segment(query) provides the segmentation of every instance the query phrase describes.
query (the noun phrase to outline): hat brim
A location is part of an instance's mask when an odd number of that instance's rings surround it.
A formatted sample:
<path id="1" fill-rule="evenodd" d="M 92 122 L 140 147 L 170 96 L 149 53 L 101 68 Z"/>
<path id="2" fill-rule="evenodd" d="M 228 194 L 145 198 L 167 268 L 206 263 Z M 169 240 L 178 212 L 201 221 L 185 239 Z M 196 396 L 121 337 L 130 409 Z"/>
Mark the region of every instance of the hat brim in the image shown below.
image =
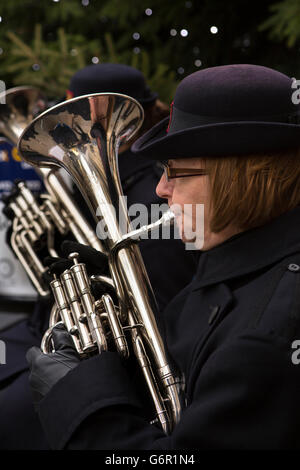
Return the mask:
<path id="1" fill-rule="evenodd" d="M 167 133 L 167 129 L 169 117 L 161 121 L 136 141 L 131 148 L 134 153 L 139 153 L 140 157 L 150 158 L 153 160 L 163 160 L 181 158 L 190 158 L 216 156 L 243 155 L 270 152 L 275 153 L 293 148 L 300 147 L 300 125 L 274 122 L 247 121 L 218 123 L 203 125 L 171 133 Z"/>
<path id="2" fill-rule="evenodd" d="M 158 93 L 154 92 L 151 92 L 150 95 L 142 98 L 136 98 L 142 105 L 146 105 L 154 102 L 158 97 Z"/>

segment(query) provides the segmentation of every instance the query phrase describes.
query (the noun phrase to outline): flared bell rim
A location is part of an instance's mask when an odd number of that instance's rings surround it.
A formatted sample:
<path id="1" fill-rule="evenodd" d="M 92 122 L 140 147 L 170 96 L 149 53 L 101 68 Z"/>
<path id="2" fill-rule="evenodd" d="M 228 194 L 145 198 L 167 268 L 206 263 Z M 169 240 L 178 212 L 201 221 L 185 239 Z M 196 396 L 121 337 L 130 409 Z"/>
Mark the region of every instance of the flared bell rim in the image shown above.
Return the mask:
<path id="1" fill-rule="evenodd" d="M 101 93 L 96 93 L 78 96 L 68 100 L 66 100 L 51 107 L 47 109 L 41 113 L 31 121 L 29 125 L 24 129 L 19 138 L 18 145 L 18 151 L 24 161 L 34 165 L 33 161 L 28 161 L 24 153 L 27 150 L 23 148 L 24 137 L 35 127 L 36 123 L 40 121 L 44 118 L 53 115 L 58 114 L 59 109 L 65 109 L 70 108 L 73 104 L 81 101 L 83 102 L 88 99 L 94 98 L 105 97 L 113 97 L 122 98 L 136 105 L 137 109 L 139 110 L 140 116 L 139 123 L 134 130 L 128 139 L 129 140 L 137 134 L 141 127 L 143 122 L 144 115 L 144 111 L 142 105 L 135 99 L 130 96 L 120 93 L 105 92 Z M 52 166 L 49 160 L 45 166 Z"/>

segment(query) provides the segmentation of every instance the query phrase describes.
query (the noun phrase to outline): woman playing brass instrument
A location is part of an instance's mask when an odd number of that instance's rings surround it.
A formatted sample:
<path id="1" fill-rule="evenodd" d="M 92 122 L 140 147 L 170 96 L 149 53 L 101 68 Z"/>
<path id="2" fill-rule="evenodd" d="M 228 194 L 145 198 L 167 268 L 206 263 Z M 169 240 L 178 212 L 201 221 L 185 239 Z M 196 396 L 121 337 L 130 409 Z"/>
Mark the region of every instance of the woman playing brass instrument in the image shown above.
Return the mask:
<path id="1" fill-rule="evenodd" d="M 164 162 L 165 170 L 157 187 L 157 194 L 177 207 L 176 216 L 183 242 L 194 244 L 201 253 L 197 270 L 192 282 L 171 302 L 162 315 L 164 336 L 170 356 L 185 376 L 185 406 L 181 419 L 168 437 L 154 424 L 149 424 L 137 396 L 135 384 L 116 353 L 108 353 L 80 362 L 64 329 L 58 328 L 54 334 L 57 352 L 47 356 L 36 349 L 29 350 L 28 357 L 31 367 L 31 384 L 40 418 L 52 448 L 83 449 L 300 449 L 298 432 L 300 416 L 298 403 L 300 382 L 299 361 L 295 350 L 300 338 L 300 306 L 299 302 L 300 250 L 299 105 L 292 101 L 293 80 L 275 70 L 253 65 L 229 65 L 202 70 L 185 78 L 177 89 L 169 123 L 164 120 L 139 139 L 133 147 L 140 157 L 153 158 Z M 204 205 L 204 213 L 196 210 L 198 206 Z"/>

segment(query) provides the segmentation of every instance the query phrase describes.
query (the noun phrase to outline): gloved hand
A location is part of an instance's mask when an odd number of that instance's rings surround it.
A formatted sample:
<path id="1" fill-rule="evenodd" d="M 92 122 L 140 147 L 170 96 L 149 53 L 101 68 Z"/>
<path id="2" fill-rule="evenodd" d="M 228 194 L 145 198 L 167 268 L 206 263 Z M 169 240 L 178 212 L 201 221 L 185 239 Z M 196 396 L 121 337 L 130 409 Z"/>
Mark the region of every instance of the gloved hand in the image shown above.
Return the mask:
<path id="1" fill-rule="evenodd" d="M 69 240 L 65 240 L 61 246 L 62 257 L 59 258 L 48 256 L 44 259 L 44 264 L 48 266 L 50 274 L 55 274 L 60 275 L 64 270 L 68 269 L 72 266 L 73 262 L 68 259 L 69 254 L 76 251 L 79 255 L 79 261 L 86 264 L 87 271 L 89 276 L 94 274 L 105 275 L 109 275 L 108 261 L 106 255 L 89 246 L 81 244 L 77 242 Z M 45 276 L 49 276 L 48 272 Z"/>
<path id="2" fill-rule="evenodd" d="M 69 254 L 76 251 L 79 255 L 79 262 L 85 263 L 88 275 L 90 276 L 95 275 L 101 275 L 110 276 L 109 271 L 107 256 L 91 247 L 79 243 L 74 241 L 66 240 L 61 245 L 62 258 L 57 258 L 48 256 L 44 260 L 45 265 L 49 266 L 49 272 L 44 273 L 43 277 L 48 284 L 53 280 L 53 273 L 58 276 L 73 265 L 72 261 L 68 259 Z M 109 287 L 98 282 L 92 282 L 92 292 L 95 298 L 98 299 L 104 294 L 110 294 L 116 303 L 117 301 L 114 290 Z"/>
<path id="3" fill-rule="evenodd" d="M 71 337 L 62 324 L 59 324 L 53 328 L 53 340 L 55 351 L 54 353 L 46 354 L 42 353 L 38 347 L 33 347 L 27 352 L 26 357 L 31 369 L 29 380 L 32 391 L 35 409 L 37 409 L 40 402 L 57 382 L 80 363 L 80 358 L 75 348 Z"/>
<path id="4" fill-rule="evenodd" d="M 87 267 L 87 271 L 89 275 L 95 274 L 104 275 L 108 275 L 109 273 L 108 260 L 106 255 L 95 249 L 89 246 L 81 244 L 80 243 L 68 240 L 66 240 L 62 243 L 61 248 L 62 252 L 66 259 L 71 252 L 78 252 L 80 262 L 85 263 Z"/>

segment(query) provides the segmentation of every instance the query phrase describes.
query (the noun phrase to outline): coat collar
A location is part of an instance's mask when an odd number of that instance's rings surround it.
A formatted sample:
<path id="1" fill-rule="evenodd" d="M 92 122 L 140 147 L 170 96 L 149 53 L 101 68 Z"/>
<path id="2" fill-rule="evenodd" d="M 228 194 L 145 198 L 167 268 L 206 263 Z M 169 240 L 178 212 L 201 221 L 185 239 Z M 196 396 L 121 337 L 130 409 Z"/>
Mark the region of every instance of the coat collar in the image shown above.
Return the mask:
<path id="1" fill-rule="evenodd" d="M 242 233 L 234 236 L 211 250 L 201 253 L 200 259 L 196 274 L 192 284 L 192 290 L 228 280 L 248 274 L 271 265 L 279 261 L 289 255 L 300 251 L 300 206 L 282 215 L 265 225 Z"/>

